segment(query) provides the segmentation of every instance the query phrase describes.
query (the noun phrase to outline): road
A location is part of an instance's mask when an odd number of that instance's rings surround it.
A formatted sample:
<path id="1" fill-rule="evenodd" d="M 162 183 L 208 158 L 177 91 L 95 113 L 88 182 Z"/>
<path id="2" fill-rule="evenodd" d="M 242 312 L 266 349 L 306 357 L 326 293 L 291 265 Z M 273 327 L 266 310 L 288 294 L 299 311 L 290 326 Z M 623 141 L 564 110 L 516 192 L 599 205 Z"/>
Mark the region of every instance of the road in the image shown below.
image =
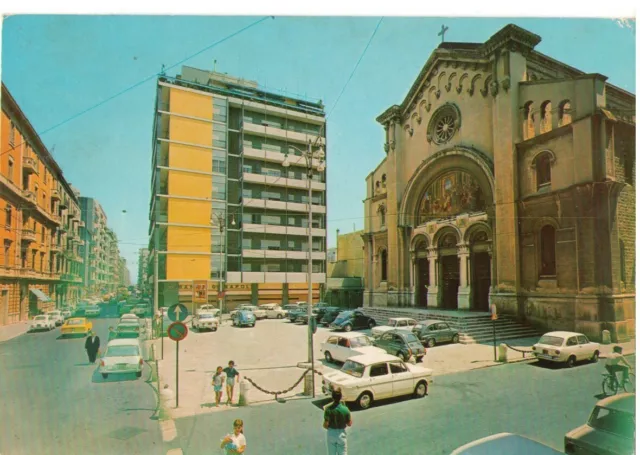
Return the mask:
<path id="1" fill-rule="evenodd" d="M 601 398 L 601 374 L 604 370 L 604 359 L 597 364 L 583 364 L 571 369 L 544 367 L 534 363 L 518 363 L 437 377 L 426 398 L 420 399 L 404 399 L 379 404 L 365 411 L 354 411 L 353 416 L 354 425 L 349 433 L 349 455 L 404 453 L 450 454 L 453 449 L 470 441 L 498 432 L 512 432 L 531 437 L 563 452 L 563 434 L 585 422 L 597 400 Z M 327 400 L 296 400 L 287 402 L 240 408 L 230 411 L 183 418 L 176 421 L 180 445 L 186 455 L 212 453 L 226 433 L 230 431 L 234 418 L 244 419 L 248 451 L 264 455 L 290 453 L 314 455 L 326 453 L 321 407 Z"/>
<path id="2" fill-rule="evenodd" d="M 84 348 L 84 338 L 60 339 L 60 328 L 48 332 L 26 334 L 0 344 L 0 443 L 0 453 L 14 455 L 39 454 L 165 454 L 158 422 L 154 418 L 156 403 L 155 392 L 147 381 L 151 371 L 146 364 L 142 378 L 128 377 L 103 379 L 95 365 L 89 364 Z M 117 310 L 114 304 L 104 309 L 101 318 L 93 319 L 94 330 L 101 340 L 103 350 L 108 337 L 108 326 L 116 324 Z"/>

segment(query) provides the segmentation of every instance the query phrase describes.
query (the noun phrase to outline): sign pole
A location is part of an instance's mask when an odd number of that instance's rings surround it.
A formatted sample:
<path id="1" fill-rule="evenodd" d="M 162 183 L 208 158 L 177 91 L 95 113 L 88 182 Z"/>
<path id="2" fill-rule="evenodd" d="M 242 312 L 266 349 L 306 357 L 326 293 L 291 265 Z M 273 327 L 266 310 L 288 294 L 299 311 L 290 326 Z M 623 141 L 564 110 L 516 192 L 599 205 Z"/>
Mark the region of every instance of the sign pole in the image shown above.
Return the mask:
<path id="1" fill-rule="evenodd" d="M 161 360 L 163 360 L 164 344 L 164 314 L 165 313 L 161 312 L 161 329 L 160 333 L 161 341 Z"/>
<path id="2" fill-rule="evenodd" d="M 179 406 L 179 341 L 176 341 L 176 408 L 180 407 Z"/>
<path id="3" fill-rule="evenodd" d="M 491 305 L 491 316 L 493 328 L 493 335 L 494 357 L 494 362 L 498 361 L 497 360 L 496 343 L 497 343 L 496 336 L 496 321 L 498 316 L 497 315 L 497 308 L 494 302 Z"/>

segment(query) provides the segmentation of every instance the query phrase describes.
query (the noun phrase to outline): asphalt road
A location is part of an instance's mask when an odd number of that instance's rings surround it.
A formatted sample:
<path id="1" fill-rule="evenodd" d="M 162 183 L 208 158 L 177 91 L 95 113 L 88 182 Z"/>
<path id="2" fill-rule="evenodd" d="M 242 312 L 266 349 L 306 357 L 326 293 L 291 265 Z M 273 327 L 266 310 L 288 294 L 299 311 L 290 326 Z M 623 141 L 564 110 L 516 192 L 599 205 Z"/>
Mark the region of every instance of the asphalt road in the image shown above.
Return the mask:
<path id="1" fill-rule="evenodd" d="M 512 364 L 438 377 L 430 388 L 428 396 L 422 399 L 403 399 L 374 405 L 370 410 L 353 412 L 354 424 L 349 434 L 349 455 L 363 455 L 401 453 L 450 454 L 452 450 L 475 439 L 501 432 L 511 432 L 528 436 L 562 451 L 565 433 L 584 423 L 601 395 L 601 374 L 604 370 L 604 360 L 596 364 L 581 364 L 572 369 L 546 367 L 533 363 Z M 262 405 L 180 419 L 176 421 L 179 441 L 185 455 L 215 453 L 220 441 L 231 430 L 233 419 L 244 419 L 248 452 L 264 455 L 289 453 L 314 455 L 326 453 L 321 407 L 327 400 L 296 400 L 287 402 Z"/>
<path id="2" fill-rule="evenodd" d="M 60 328 L 52 331 L 21 335 L 0 345 L 0 454 L 20 455 L 25 454 L 94 454 L 98 455 L 123 454 L 165 454 L 158 421 L 154 419 L 156 408 L 156 393 L 147 382 L 151 369 L 146 365 L 141 379 L 134 376 L 104 378 L 97 372 L 97 365 L 90 365 L 84 349 L 84 338 L 60 339 Z M 117 309 L 114 304 L 104 309 L 102 317 L 93 319 L 94 330 L 101 340 L 102 350 L 106 346 L 109 326 L 116 323 Z"/>

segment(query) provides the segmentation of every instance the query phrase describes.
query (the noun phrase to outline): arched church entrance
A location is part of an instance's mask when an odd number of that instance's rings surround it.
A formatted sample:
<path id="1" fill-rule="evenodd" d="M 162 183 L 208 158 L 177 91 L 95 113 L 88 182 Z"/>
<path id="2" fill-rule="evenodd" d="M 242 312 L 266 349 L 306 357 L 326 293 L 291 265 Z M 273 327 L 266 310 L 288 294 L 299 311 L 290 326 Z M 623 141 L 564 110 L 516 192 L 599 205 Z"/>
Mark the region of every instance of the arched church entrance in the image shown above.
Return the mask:
<path id="1" fill-rule="evenodd" d="M 489 311 L 489 295 L 491 284 L 491 261 L 489 245 L 489 236 L 485 231 L 480 231 L 470 236 L 471 256 L 471 290 L 472 294 L 471 309 L 475 311 Z"/>
<path id="2" fill-rule="evenodd" d="M 446 233 L 438 242 L 438 250 L 440 257 L 441 270 L 440 273 L 441 281 L 440 285 L 442 290 L 440 306 L 445 309 L 458 309 L 458 292 L 460 284 L 460 273 L 459 260 L 457 252 L 457 236 L 453 233 Z"/>
<path id="3" fill-rule="evenodd" d="M 416 285 L 416 306 L 427 308 L 428 299 L 427 301 L 428 290 L 430 283 L 430 276 L 429 278 L 430 270 L 429 261 L 427 257 L 427 243 L 423 239 L 417 242 L 414 250 L 415 254 L 415 259 L 416 275 L 415 279 Z"/>

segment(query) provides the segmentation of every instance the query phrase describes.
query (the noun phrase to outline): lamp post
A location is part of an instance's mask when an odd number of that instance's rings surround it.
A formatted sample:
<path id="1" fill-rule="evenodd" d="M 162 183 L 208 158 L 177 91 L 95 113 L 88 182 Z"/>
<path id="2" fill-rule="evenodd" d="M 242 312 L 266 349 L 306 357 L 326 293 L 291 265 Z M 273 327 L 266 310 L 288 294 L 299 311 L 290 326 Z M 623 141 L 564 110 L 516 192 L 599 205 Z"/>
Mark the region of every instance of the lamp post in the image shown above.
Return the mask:
<path id="1" fill-rule="evenodd" d="M 307 172 L 308 192 L 308 263 L 307 272 L 308 276 L 307 280 L 308 284 L 307 312 L 308 324 L 308 360 L 310 364 L 310 368 L 314 369 L 313 334 L 313 326 L 311 322 L 312 314 L 312 303 L 313 299 L 312 294 L 312 181 L 314 165 L 314 158 L 318 161 L 316 167 L 319 172 L 323 172 L 325 168 L 325 164 L 324 160 L 325 154 L 322 147 L 316 150 L 314 150 L 310 139 L 307 145 L 307 151 L 301 150 L 296 147 L 288 145 L 301 153 L 304 158 Z M 315 375 L 312 370 L 311 375 L 311 393 L 306 392 L 315 398 Z M 290 167 L 289 154 L 285 152 L 285 158 L 282 166 L 286 168 Z M 313 145 L 317 145 L 320 138 L 319 136 Z"/>
<path id="2" fill-rule="evenodd" d="M 223 290 L 222 280 L 223 258 L 224 251 L 227 251 L 223 247 L 223 235 L 225 231 L 225 226 L 226 218 L 218 213 L 212 212 L 211 221 L 214 225 L 216 221 L 219 228 L 220 238 L 220 260 L 219 277 L 218 295 L 220 315 L 220 322 L 222 322 L 222 303 L 223 299 L 220 295 Z M 232 214 L 231 217 L 231 225 L 235 227 L 236 223 Z M 225 244 L 226 247 L 226 241 Z"/>

